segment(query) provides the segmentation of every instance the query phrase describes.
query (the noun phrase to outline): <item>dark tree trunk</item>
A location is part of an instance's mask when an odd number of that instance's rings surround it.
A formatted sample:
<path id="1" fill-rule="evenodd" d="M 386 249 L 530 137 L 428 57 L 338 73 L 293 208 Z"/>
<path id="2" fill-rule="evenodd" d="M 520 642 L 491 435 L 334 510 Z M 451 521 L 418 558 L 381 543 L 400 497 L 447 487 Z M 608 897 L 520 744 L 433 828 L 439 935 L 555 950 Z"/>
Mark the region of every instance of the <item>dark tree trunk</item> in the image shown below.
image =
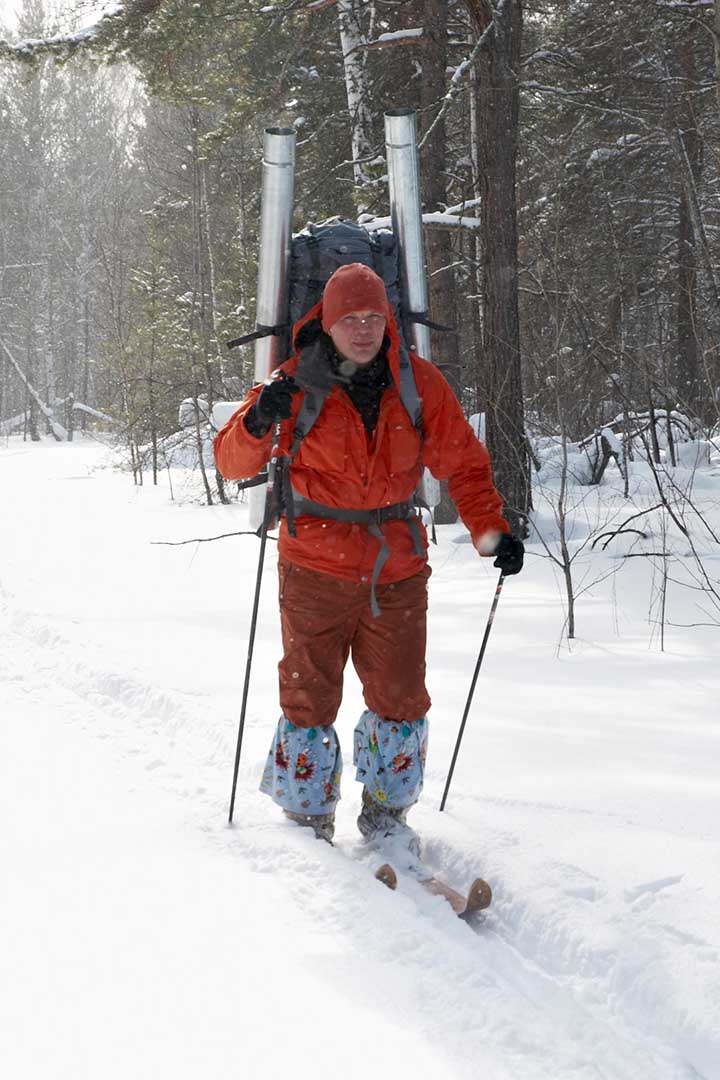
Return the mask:
<path id="1" fill-rule="evenodd" d="M 423 72 L 420 101 L 421 135 L 429 128 L 436 116 L 446 92 L 447 46 L 447 0 L 423 0 L 423 19 L 424 33 L 421 59 Z M 431 319 L 455 328 L 457 323 L 455 291 L 454 257 L 450 232 L 444 229 L 428 228 L 425 232 L 425 249 L 427 262 L 429 311 Z M 423 147 L 420 156 L 421 184 L 424 210 L 437 211 L 447 198 L 447 180 L 444 166 L 446 159 L 446 130 L 442 118 L 434 127 Z M 434 362 L 443 372 L 456 396 L 461 399 L 462 389 L 459 365 L 458 338 L 456 334 L 431 331 L 431 349 Z M 442 500 L 435 511 L 435 518 L 438 524 L 454 523 L 457 519 L 457 511 L 447 491 L 447 484 L 442 484 Z"/>
<path id="2" fill-rule="evenodd" d="M 495 482 L 505 502 L 505 514 L 513 529 L 525 535 L 527 514 L 531 506 L 530 471 L 524 424 L 519 331 L 516 189 L 516 167 L 519 102 L 518 82 L 522 28 L 522 0 L 508 0 L 495 11 L 495 30 L 478 60 L 478 119 L 480 182 L 482 205 L 483 351 L 480 384 L 487 421 L 487 441 L 493 464 Z M 492 17 L 490 0 L 466 0 L 478 35 L 486 29 Z"/>
<path id="3" fill-rule="evenodd" d="M 700 395 L 701 348 L 698 338 L 697 311 L 697 263 L 696 242 L 687 192 L 683 189 L 680 194 L 678 226 L 678 290 L 677 313 L 677 392 L 683 404 L 698 409 Z M 699 178 L 701 163 L 701 143 L 688 93 L 683 100 L 683 109 L 680 125 L 685 150 L 695 185 Z M 697 74 L 692 47 L 688 42 L 683 49 L 681 59 L 683 77 L 687 80 L 688 89 L 696 85 Z"/>
<path id="4" fill-rule="evenodd" d="M 447 0 L 424 0 L 424 43 L 421 55 L 423 72 L 420 103 L 422 136 L 435 119 L 446 92 L 447 46 Z M 454 257 L 451 234 L 448 229 L 428 228 L 424 234 L 428 273 L 429 306 L 431 317 L 437 321 L 456 327 L 455 275 L 453 269 Z M 446 152 L 446 127 L 442 118 L 434 127 L 421 151 L 421 183 L 424 211 L 436 211 L 447 201 Z M 431 347 L 435 362 L 443 371 L 454 392 L 460 398 L 462 389 L 459 368 L 459 353 L 457 335 L 431 331 Z"/>

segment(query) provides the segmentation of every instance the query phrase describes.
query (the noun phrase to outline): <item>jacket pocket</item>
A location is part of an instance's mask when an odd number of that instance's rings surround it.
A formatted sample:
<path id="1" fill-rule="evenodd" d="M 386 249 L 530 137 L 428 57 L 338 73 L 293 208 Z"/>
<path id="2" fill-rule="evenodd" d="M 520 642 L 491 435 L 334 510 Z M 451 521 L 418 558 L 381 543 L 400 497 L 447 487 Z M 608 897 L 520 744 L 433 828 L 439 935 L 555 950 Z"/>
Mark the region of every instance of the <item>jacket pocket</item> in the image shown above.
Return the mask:
<path id="1" fill-rule="evenodd" d="M 313 427 L 301 444 L 296 460 L 297 464 L 303 467 L 321 472 L 336 473 L 346 473 L 348 465 L 348 424 L 345 417 L 332 411 L 329 416 L 321 413 Z"/>
<path id="2" fill-rule="evenodd" d="M 420 437 L 408 424 L 393 423 L 388 425 L 386 436 L 389 446 L 389 452 L 390 470 L 392 474 L 399 474 L 408 472 L 418 465 L 420 457 Z"/>

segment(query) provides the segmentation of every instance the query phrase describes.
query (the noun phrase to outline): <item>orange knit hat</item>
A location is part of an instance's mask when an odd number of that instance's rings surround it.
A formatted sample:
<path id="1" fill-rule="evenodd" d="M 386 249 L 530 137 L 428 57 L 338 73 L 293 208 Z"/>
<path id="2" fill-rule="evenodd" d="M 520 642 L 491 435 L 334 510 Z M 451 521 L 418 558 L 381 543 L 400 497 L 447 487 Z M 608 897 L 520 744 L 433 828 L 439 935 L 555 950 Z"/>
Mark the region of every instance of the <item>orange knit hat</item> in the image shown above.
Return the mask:
<path id="1" fill-rule="evenodd" d="M 373 270 L 361 263 L 352 263 L 341 267 L 332 274 L 325 286 L 322 301 L 322 327 L 326 333 L 341 318 L 354 311 L 371 311 L 383 314 L 387 318 L 389 314 L 389 305 L 383 281 Z"/>

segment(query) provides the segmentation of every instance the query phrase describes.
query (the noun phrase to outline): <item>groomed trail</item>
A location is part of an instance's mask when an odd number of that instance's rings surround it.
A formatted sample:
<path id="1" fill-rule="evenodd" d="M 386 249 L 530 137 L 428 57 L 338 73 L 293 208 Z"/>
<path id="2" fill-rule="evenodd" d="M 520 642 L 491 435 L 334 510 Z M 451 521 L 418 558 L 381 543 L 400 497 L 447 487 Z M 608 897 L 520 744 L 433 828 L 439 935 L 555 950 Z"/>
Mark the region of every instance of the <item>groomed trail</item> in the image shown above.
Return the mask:
<path id="1" fill-rule="evenodd" d="M 35 447 L 12 441 L 0 450 L 0 478 L 7 512 L 0 528 L 0 854 L 8 875 L 0 897 L 3 979 L 0 1044 L 12 1078 L 220 1077 L 237 1068 L 248 1077 L 315 1077 L 320 1070 L 351 1077 L 484 1077 L 493 1080 L 715 1080 L 720 1074 L 720 944 L 715 913 L 720 887 L 715 702 L 719 678 L 702 643 L 658 658 L 639 631 L 612 637 L 609 598 L 599 593 L 593 643 L 561 661 L 556 653 L 560 616 L 555 583 L 539 559 L 513 587 L 496 624 L 483 683 L 445 815 L 436 810 L 495 575 L 447 528 L 433 557 L 429 670 L 435 702 L 427 790 L 414 816 L 431 864 L 461 888 L 478 872 L 492 882 L 496 900 L 478 933 L 459 922 L 444 902 L 406 881 L 394 895 L 374 881 L 353 824 L 359 795 L 348 753 L 361 698 L 351 674 L 338 727 L 347 756 L 335 851 L 285 821 L 256 788 L 276 717 L 277 624 L 272 556 L 268 567 L 234 828 L 226 827 L 227 805 L 257 546 L 248 537 L 177 549 L 152 544 L 244 528 L 246 509 L 172 504 L 167 489 L 134 489 L 95 443 Z"/>

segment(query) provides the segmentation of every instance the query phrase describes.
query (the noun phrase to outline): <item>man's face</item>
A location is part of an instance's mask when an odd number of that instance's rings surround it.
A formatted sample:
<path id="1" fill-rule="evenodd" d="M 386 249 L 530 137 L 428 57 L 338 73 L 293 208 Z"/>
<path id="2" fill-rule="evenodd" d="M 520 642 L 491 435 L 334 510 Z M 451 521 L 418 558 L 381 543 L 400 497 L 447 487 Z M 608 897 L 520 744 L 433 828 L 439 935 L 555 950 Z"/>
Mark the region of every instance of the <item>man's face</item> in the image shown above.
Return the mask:
<path id="1" fill-rule="evenodd" d="M 329 330 L 329 334 L 340 357 L 351 361 L 360 366 L 370 363 L 379 352 L 385 332 L 386 320 L 384 314 L 371 310 L 352 312 L 339 319 Z"/>

